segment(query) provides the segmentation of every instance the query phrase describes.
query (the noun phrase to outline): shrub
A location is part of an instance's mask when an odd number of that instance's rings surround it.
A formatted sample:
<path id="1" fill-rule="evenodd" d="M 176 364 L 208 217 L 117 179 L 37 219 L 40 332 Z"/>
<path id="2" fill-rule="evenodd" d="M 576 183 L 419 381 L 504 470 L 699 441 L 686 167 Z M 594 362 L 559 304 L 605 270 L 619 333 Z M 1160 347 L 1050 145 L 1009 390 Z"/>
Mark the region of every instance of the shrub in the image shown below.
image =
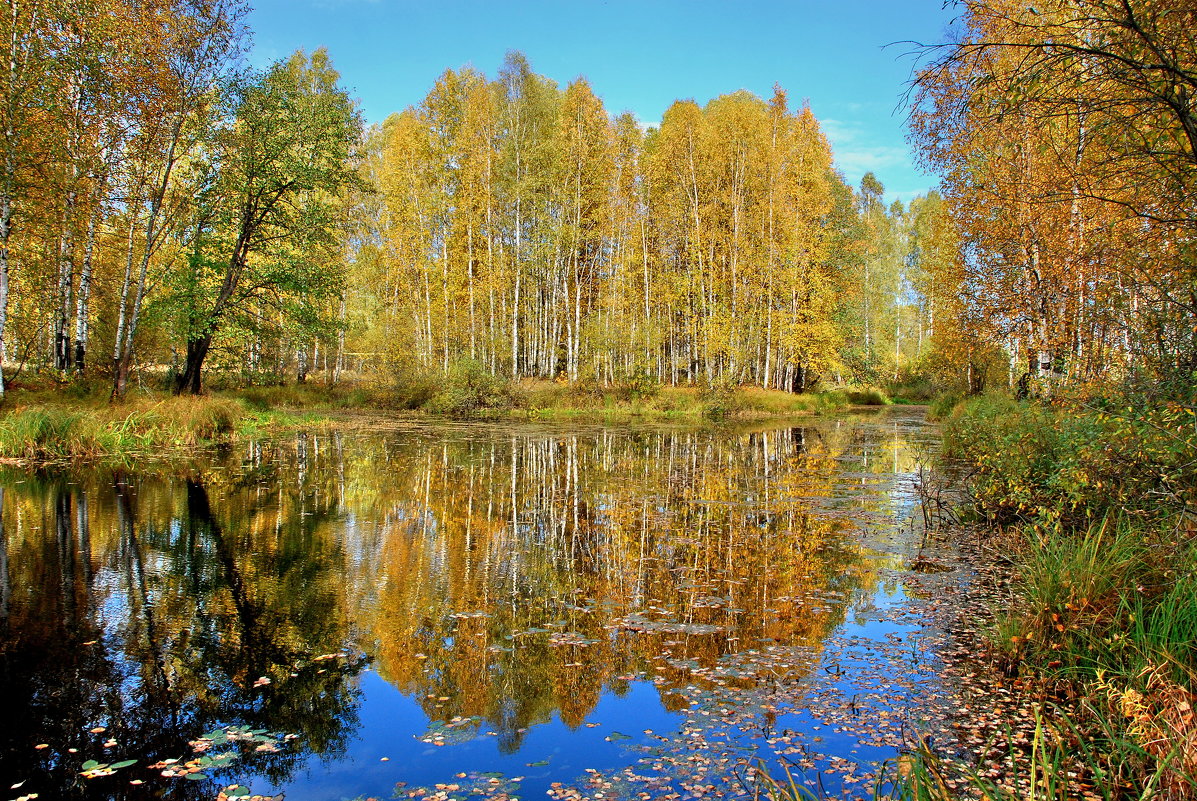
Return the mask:
<path id="1" fill-rule="evenodd" d="M 700 397 L 702 404 L 702 416 L 714 420 L 723 419 L 734 414 L 742 408 L 742 400 L 739 395 L 738 384 L 729 379 L 722 378 L 703 385 L 700 391 Z"/>
<path id="2" fill-rule="evenodd" d="M 861 388 L 850 388 L 843 390 L 848 402 L 853 405 L 858 405 L 879 406 L 890 405 L 892 402 L 881 389 L 873 387 L 863 387 Z"/>
<path id="3" fill-rule="evenodd" d="M 587 377 L 563 386 L 553 381 L 553 386 L 562 387 L 563 396 L 558 397 L 567 397 L 574 405 L 585 407 L 605 403 L 607 391 L 598 381 L 591 377 Z"/>
<path id="4" fill-rule="evenodd" d="M 426 407 L 433 400 L 444 384 L 442 376 L 416 371 L 406 370 L 400 372 L 384 400 L 385 405 L 396 408 L 412 410 Z"/>
<path id="5" fill-rule="evenodd" d="M 490 374 L 482 364 L 473 359 L 463 359 L 454 364 L 445 379 L 444 385 L 424 406 L 430 412 L 457 417 L 467 417 L 486 412 L 512 408 L 516 405 L 517 395 L 516 389 L 510 382 Z"/>
<path id="6" fill-rule="evenodd" d="M 1187 413 L 1183 408 L 1144 408 L 1121 402 L 1105 402 L 1102 408 L 1060 400 L 1055 406 L 1015 401 L 1005 396 L 980 396 L 961 403 L 945 422 L 945 455 L 965 462 L 973 471 L 971 485 L 977 510 L 994 522 L 1006 524 L 1021 520 L 1046 525 L 1082 528 L 1109 514 L 1130 514 L 1142 519 L 1162 519 L 1192 505 L 1197 495 L 1197 438 L 1191 423 L 1180 425 Z"/>
<path id="7" fill-rule="evenodd" d="M 661 384 L 657 377 L 641 368 L 631 372 L 615 384 L 613 395 L 620 401 L 636 401 L 657 396 L 661 389 Z"/>

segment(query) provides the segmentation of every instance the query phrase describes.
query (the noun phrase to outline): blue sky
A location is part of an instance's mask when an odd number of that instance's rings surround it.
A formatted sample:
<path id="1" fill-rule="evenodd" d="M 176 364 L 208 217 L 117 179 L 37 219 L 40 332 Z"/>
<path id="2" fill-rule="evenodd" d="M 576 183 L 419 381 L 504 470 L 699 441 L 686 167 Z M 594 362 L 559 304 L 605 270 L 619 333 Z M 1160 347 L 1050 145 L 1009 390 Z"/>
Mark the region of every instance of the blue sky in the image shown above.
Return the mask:
<path id="1" fill-rule="evenodd" d="M 935 178 L 918 173 L 905 140 L 904 113 L 898 106 L 910 73 L 909 46 L 894 41 L 941 41 L 953 13 L 939 0 L 422 0 L 257 0 L 249 22 L 255 36 L 251 59 L 258 67 L 298 49 L 328 48 L 346 86 L 358 97 L 367 120 L 372 123 L 421 100 L 441 72 L 468 64 L 493 77 L 508 49 L 523 50 L 534 70 L 564 84 L 582 74 L 587 77 L 611 114 L 630 110 L 645 124 L 656 123 L 672 100 L 689 97 L 701 102 L 743 88 L 767 98 L 775 82 L 787 89 L 793 105 L 807 98 L 834 147 L 837 164 L 853 184 L 869 169 L 878 175 L 891 198 L 907 199 L 934 186 Z"/>

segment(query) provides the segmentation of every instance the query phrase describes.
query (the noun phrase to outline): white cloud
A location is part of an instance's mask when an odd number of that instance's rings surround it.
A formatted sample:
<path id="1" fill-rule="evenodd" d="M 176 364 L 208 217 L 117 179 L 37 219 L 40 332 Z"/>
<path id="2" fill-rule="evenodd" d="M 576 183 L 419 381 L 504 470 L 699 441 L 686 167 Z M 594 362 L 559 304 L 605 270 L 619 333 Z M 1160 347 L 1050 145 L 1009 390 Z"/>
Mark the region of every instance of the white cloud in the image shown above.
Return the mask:
<path id="1" fill-rule="evenodd" d="M 861 123 L 831 118 L 820 120 L 820 126 L 831 144 L 835 165 L 842 171 L 849 182 L 855 185 L 866 172 L 875 172 L 883 183 L 895 173 L 901 174 L 909 171 L 911 167 L 911 155 L 906 147 L 877 143 Z"/>
<path id="2" fill-rule="evenodd" d="M 905 148 L 886 146 L 840 148 L 833 145 L 833 153 L 836 165 L 848 175 L 862 175 L 867 172 L 883 173 L 890 168 L 902 167 L 909 163 L 910 156 Z"/>

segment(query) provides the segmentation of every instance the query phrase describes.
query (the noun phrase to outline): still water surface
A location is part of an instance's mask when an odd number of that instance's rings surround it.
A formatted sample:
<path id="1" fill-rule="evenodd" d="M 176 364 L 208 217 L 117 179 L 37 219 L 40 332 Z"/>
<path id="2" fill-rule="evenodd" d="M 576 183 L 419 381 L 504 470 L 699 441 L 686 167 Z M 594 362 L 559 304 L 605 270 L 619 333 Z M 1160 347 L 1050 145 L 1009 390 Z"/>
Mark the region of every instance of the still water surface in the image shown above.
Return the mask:
<path id="1" fill-rule="evenodd" d="M 874 762 L 892 757 L 919 721 L 936 720 L 945 692 L 936 667 L 933 630 L 914 602 L 928 591 L 906 567 L 920 539 L 912 527 L 915 470 L 936 436 L 915 412 L 708 430 L 357 424 L 248 444 L 186 470 L 3 472 L 0 777 L 7 798 L 212 798 L 231 784 L 295 801 L 436 794 L 541 797 L 750 794 L 755 764 L 788 765 L 831 792 L 865 792 Z M 110 775 L 80 776 L 94 762 L 109 765 L 134 760 Z"/>

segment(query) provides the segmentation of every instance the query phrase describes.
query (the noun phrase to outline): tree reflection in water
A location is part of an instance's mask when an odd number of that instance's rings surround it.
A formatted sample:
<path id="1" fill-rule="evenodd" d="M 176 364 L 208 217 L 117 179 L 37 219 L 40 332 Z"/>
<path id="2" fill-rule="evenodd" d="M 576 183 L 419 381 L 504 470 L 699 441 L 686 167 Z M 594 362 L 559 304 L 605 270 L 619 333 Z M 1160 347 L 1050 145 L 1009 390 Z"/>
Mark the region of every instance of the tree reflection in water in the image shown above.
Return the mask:
<path id="1" fill-rule="evenodd" d="M 1 654 L 5 727 L 0 732 L 0 777 L 46 799 L 91 796 L 138 797 L 151 793 L 152 784 L 128 785 L 130 778 L 151 779 L 143 767 L 158 760 L 191 756 L 188 741 L 218 726 L 233 724 L 297 734 L 302 747 L 248 755 L 235 766 L 283 782 L 308 751 L 335 755 L 356 723 L 354 674 L 362 661 L 356 657 L 313 663 L 312 658 L 348 646 L 346 618 L 338 590 L 344 559 L 334 544 L 311 535 L 329 508 L 281 506 L 279 497 L 234 484 L 221 489 L 224 500 L 214 512 L 204 480 L 166 480 L 120 474 L 33 478 L 8 474 L 4 479 L 20 492 L 6 494 L 4 595 L 7 599 Z M 139 765 L 113 776 L 85 781 L 77 775 L 85 759 L 109 762 L 136 757 Z M 172 797 L 211 798 L 216 794 L 210 782 L 187 782 L 172 787 Z M 261 676 L 273 677 L 271 685 L 253 686 Z"/>
<path id="2" fill-rule="evenodd" d="M 805 647 L 810 659 L 771 673 L 768 681 L 798 681 L 859 595 L 877 584 L 876 568 L 855 537 L 862 516 L 886 512 L 898 458 L 909 461 L 904 430 L 881 442 L 850 424 L 741 432 L 595 430 L 567 435 L 465 427 L 354 435 L 309 435 L 247 445 L 239 455 L 182 476 L 92 471 L 65 475 L 3 474 L 2 705 L 6 725 L 0 733 L 0 778 L 47 797 L 132 797 L 160 792 L 162 780 L 143 770 L 152 761 L 189 755 L 188 741 L 217 726 L 235 724 L 300 736 L 280 753 L 250 754 L 213 782 L 249 772 L 284 787 L 293 769 L 314 755 L 335 760 L 358 725 L 358 670 L 369 657 L 382 678 L 418 701 L 429 721 L 428 740 L 450 742 L 493 731 L 503 752 L 517 752 L 528 729 L 557 715 L 571 729 L 580 726 L 604 694 L 623 695 L 635 677 L 655 681 L 666 709 L 684 702 L 678 688 L 694 683 L 750 685 L 763 679 L 747 671 L 712 672 L 728 656 L 772 642 Z M 143 786 L 128 785 L 132 772 L 87 782 L 77 777 L 81 762 L 137 758 Z M 210 782 L 175 782 L 171 797 L 213 797 Z M 858 483 L 870 492 L 844 492 Z"/>

